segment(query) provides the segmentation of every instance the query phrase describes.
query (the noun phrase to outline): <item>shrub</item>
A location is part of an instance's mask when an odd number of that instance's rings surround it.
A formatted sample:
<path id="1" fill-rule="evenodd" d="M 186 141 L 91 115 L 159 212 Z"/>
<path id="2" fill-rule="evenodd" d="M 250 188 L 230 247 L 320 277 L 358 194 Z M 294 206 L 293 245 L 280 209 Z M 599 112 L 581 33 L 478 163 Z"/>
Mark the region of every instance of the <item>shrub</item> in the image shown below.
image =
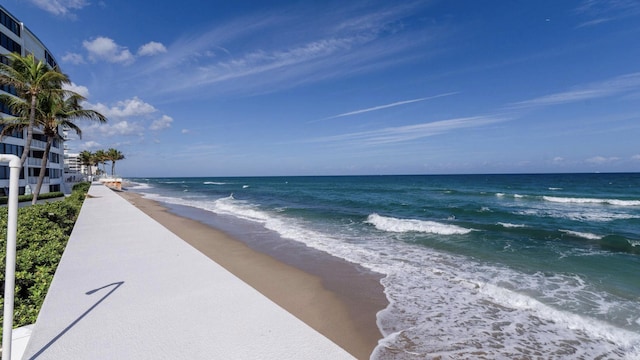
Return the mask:
<path id="1" fill-rule="evenodd" d="M 39 194 L 38 199 L 41 200 L 54 198 L 63 197 L 64 193 L 60 192 L 52 192 L 48 193 Z M 18 202 L 25 202 L 30 201 L 33 199 L 33 195 L 19 195 L 18 198 Z M 8 203 L 8 197 L 4 196 L 3 196 L 1 197 L 0 198 L 0 204 L 4 205 Z"/>
<path id="2" fill-rule="evenodd" d="M 19 208 L 18 215 L 15 301 L 14 310 L 14 328 L 35 322 L 56 269 L 61 258 L 90 184 L 77 184 L 72 194 L 63 200 Z M 6 252 L 6 241 L 7 213 L 6 208 L 0 208 L 0 233 L 0 288 L 4 296 Z M 3 313 L 4 303 L 0 299 L 0 319 Z"/>

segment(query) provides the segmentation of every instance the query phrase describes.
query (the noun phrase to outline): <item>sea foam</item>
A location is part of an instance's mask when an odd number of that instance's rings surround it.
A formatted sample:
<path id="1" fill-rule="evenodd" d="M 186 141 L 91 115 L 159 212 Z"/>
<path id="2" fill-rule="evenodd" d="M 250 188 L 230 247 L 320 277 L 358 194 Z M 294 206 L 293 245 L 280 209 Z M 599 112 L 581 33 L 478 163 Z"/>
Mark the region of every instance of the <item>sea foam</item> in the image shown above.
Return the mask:
<path id="1" fill-rule="evenodd" d="M 444 235 L 467 234 L 473 230 L 457 226 L 430 221 L 411 219 L 401 219 L 382 216 L 375 213 L 368 216 L 366 223 L 374 225 L 377 229 L 385 231 L 402 233 L 407 232 L 416 232 L 437 234 Z"/>
<path id="2" fill-rule="evenodd" d="M 560 230 L 560 232 L 566 233 L 566 234 L 586 239 L 591 240 L 599 240 L 603 238 L 603 236 L 598 235 L 590 233 L 580 232 L 568 230 Z"/>
<path id="3" fill-rule="evenodd" d="M 132 184 L 128 186 L 128 189 L 133 190 L 147 190 L 152 188 L 149 184 L 145 183 L 135 182 L 129 182 Z"/>
<path id="4" fill-rule="evenodd" d="M 640 206 L 640 200 L 629 200 L 609 199 L 587 198 L 578 198 L 562 197 L 546 196 L 542 196 L 543 199 L 550 202 L 565 203 L 590 204 L 603 204 L 619 206 Z"/>
<path id="5" fill-rule="evenodd" d="M 506 228 L 525 228 L 526 226 L 527 225 L 521 224 L 517 224 L 507 223 L 499 222 L 498 224 Z"/>

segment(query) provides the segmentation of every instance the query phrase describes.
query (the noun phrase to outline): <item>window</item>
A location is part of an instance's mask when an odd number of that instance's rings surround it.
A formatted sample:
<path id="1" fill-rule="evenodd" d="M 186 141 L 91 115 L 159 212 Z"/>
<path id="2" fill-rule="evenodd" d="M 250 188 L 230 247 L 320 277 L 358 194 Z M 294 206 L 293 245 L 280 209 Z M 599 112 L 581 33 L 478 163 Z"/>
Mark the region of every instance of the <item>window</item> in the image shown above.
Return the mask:
<path id="1" fill-rule="evenodd" d="M 18 36 L 20 36 L 20 27 L 19 23 L 14 20 L 6 13 L 4 11 L 0 10 L 0 23 L 6 27 L 8 29 Z"/>
<path id="2" fill-rule="evenodd" d="M 46 169 L 48 170 L 48 174 L 51 179 L 57 179 L 62 177 L 62 170 L 60 169 Z"/>
<path id="3" fill-rule="evenodd" d="M 0 85 L 0 90 L 4 91 L 13 95 L 17 96 L 17 92 L 15 88 L 15 87 L 7 85 L 2 85 L 1 87 Z M 9 65 L 9 58 L 3 55 L 0 55 L 0 62 L 6 65 Z M 6 107 L 3 102 L 3 107 L 0 111 L 4 112 L 8 114 L 12 114 L 9 112 L 3 111 Z"/>
<path id="4" fill-rule="evenodd" d="M 10 115 L 14 116 L 13 112 L 11 110 L 4 102 L 0 102 L 0 112 Z"/>
<path id="5" fill-rule="evenodd" d="M 10 52 L 16 52 L 14 53 L 22 54 L 22 48 L 20 44 L 14 41 L 3 33 L 1 31 L 0 33 L 0 45 L 6 49 Z"/>
<path id="6" fill-rule="evenodd" d="M 60 155 L 56 153 L 51 153 L 50 151 L 48 161 L 52 163 L 60 163 Z"/>
<path id="7" fill-rule="evenodd" d="M 51 68 L 55 68 L 57 65 L 56 61 L 55 60 L 51 54 L 49 52 L 45 50 L 45 60 L 47 63 Z"/>
<path id="8" fill-rule="evenodd" d="M 11 154 L 19 156 L 21 156 L 24 148 L 23 146 L 14 145 L 12 144 L 0 143 L 0 153 L 7 154 Z"/>
<path id="9" fill-rule="evenodd" d="M 9 136 L 19 138 L 24 138 L 24 134 L 23 131 L 16 130 L 9 134 L 6 134 L 6 136 Z M 4 125 L 0 125 L 0 130 L 3 129 Z M 0 110 L 4 104 L 3 105 L 0 101 Z"/>

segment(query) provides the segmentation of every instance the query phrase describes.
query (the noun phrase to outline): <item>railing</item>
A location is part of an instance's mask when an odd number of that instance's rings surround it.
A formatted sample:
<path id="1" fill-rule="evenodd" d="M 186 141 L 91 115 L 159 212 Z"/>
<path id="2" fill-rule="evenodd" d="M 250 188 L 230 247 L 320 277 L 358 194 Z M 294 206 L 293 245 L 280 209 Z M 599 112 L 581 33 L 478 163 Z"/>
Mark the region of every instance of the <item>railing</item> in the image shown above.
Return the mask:
<path id="1" fill-rule="evenodd" d="M 29 176 L 28 181 L 29 184 L 37 184 L 38 178 L 37 176 Z M 43 184 L 49 184 L 50 182 L 50 178 L 45 176 L 43 180 Z"/>
<path id="2" fill-rule="evenodd" d="M 46 142 L 34 139 L 32 139 L 31 146 L 32 148 L 36 148 L 43 149 L 43 151 L 46 147 Z"/>
<path id="3" fill-rule="evenodd" d="M 27 164 L 30 166 L 41 166 L 42 162 L 42 159 L 37 158 L 33 158 L 29 157 L 31 158 L 27 158 Z"/>

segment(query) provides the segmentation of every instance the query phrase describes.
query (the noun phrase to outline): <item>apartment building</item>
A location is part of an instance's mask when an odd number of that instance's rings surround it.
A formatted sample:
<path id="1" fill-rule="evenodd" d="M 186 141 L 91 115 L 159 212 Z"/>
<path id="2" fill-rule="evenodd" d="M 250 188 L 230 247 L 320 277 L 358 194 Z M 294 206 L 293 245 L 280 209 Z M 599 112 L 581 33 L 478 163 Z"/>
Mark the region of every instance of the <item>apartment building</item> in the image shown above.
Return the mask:
<path id="1" fill-rule="evenodd" d="M 56 60 L 42 42 L 21 22 L 2 6 L 0 6 L 0 61 L 6 64 L 8 60 L 5 55 L 14 52 L 23 55 L 33 54 L 35 58 L 45 61 L 51 67 L 56 67 Z M 21 194 L 29 193 L 35 188 L 40 171 L 41 164 L 47 138 L 36 128 L 28 158 L 23 167 L 19 184 Z M 61 136 L 53 141 L 53 145 L 50 151 L 43 185 L 40 192 L 44 193 L 58 191 L 63 191 L 62 187 L 64 183 L 63 171 L 64 167 L 64 146 L 62 138 L 62 129 L 59 129 Z M 21 156 L 23 151 L 26 137 L 26 129 L 24 131 L 8 135 L 0 140 L 0 153 Z M 9 169 L 7 164 L 0 164 L 0 195 L 7 194 L 9 183 Z M 0 102 L 0 116 L 6 116 L 11 114 L 10 109 L 4 104 Z M 16 95 L 15 90 L 7 86 L 0 86 L 0 92 Z"/>

